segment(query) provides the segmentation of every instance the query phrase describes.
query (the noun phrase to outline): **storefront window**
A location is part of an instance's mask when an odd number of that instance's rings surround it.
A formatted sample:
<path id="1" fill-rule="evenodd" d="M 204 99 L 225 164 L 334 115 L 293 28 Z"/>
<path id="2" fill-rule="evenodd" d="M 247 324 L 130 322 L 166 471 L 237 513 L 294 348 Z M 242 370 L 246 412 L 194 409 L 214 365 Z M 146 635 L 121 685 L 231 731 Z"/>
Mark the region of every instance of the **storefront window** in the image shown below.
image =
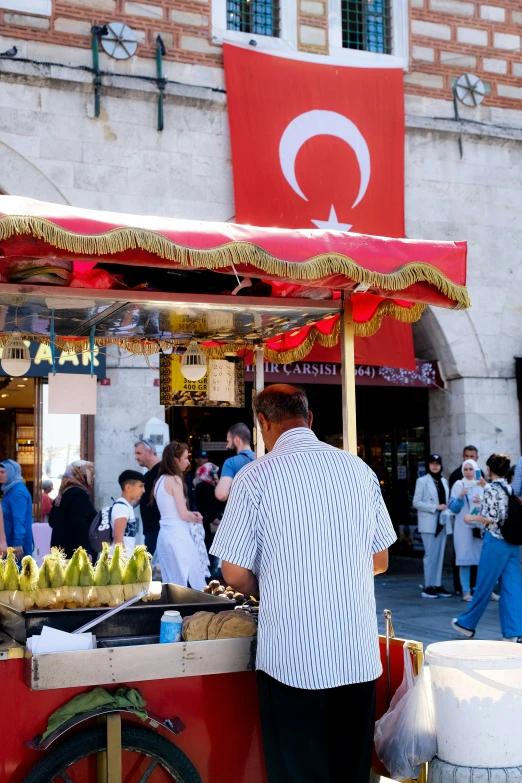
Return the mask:
<path id="1" fill-rule="evenodd" d="M 69 414 L 48 414 L 48 385 L 43 385 L 43 442 L 42 465 L 42 478 L 53 481 L 54 489 L 50 496 L 55 497 L 59 488 L 61 478 L 67 465 L 76 460 L 80 459 L 81 447 L 81 415 Z"/>

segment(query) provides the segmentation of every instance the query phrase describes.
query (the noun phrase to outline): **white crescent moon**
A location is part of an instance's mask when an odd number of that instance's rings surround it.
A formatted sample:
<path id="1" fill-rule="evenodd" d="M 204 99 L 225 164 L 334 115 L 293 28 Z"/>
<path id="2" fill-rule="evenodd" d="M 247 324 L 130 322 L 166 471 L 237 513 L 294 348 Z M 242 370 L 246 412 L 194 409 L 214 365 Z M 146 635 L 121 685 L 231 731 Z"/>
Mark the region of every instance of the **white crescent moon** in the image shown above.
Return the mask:
<path id="1" fill-rule="evenodd" d="M 369 182 L 371 169 L 369 148 L 363 136 L 355 124 L 346 117 L 336 112 L 324 110 L 313 110 L 300 115 L 290 122 L 283 133 L 280 141 L 279 150 L 280 165 L 285 178 L 294 191 L 304 200 L 309 201 L 298 184 L 295 172 L 295 163 L 298 152 L 305 142 L 318 135 L 328 135 L 336 137 L 346 142 L 355 152 L 360 169 L 361 179 L 359 192 L 352 207 L 357 206 L 365 195 Z"/>

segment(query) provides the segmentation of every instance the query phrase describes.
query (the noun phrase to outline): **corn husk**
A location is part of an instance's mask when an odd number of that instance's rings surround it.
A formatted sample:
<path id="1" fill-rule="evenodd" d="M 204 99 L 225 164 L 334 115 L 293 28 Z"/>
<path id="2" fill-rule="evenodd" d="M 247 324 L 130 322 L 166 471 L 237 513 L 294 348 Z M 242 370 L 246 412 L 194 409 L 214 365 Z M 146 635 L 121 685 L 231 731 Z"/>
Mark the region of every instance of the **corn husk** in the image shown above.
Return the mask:
<path id="1" fill-rule="evenodd" d="M 45 556 L 44 559 L 48 564 L 50 582 L 50 586 L 54 588 L 61 588 L 65 583 L 65 578 L 64 574 L 65 570 L 65 557 L 63 551 L 58 548 L 53 547 L 50 554 Z"/>
<path id="2" fill-rule="evenodd" d="M 125 585 L 131 585 L 135 584 L 138 580 L 138 568 L 137 553 L 135 549 L 132 555 L 127 562 L 123 572 L 123 578 L 122 583 Z"/>
<path id="3" fill-rule="evenodd" d="M 137 559 L 137 581 L 141 583 L 147 583 L 152 581 L 152 566 L 151 568 L 152 555 L 147 550 L 145 546 L 137 546 L 135 552 Z"/>
<path id="4" fill-rule="evenodd" d="M 99 605 L 97 595 L 97 588 L 91 585 L 91 586 L 81 586 L 82 594 L 82 605 L 85 607 L 95 607 Z"/>
<path id="5" fill-rule="evenodd" d="M 113 585 L 108 585 L 106 589 L 109 591 L 110 598 L 109 603 L 109 607 L 118 606 L 125 601 L 123 585 Z"/>
<path id="6" fill-rule="evenodd" d="M 115 586 L 123 584 L 123 550 L 122 545 L 116 544 L 111 560 L 109 569 L 110 573 L 110 585 Z M 119 604 L 110 604 L 114 606 Z"/>
<path id="7" fill-rule="evenodd" d="M 4 590 L 0 591 L 0 603 L 4 604 L 5 605 L 10 606 L 11 604 L 10 598 L 14 591 L 11 591 Z"/>
<path id="8" fill-rule="evenodd" d="M 9 547 L 7 553 L 7 557 L 5 562 L 4 575 L 4 589 L 7 591 L 14 591 L 18 590 L 19 582 L 19 575 L 13 548 Z"/>
<path id="9" fill-rule="evenodd" d="M 110 585 L 110 575 L 109 558 L 110 548 L 108 542 L 103 542 L 103 547 L 102 552 L 96 564 L 94 576 L 94 583 L 97 587 Z"/>
<path id="10" fill-rule="evenodd" d="M 19 576 L 19 586 L 22 591 L 26 593 L 34 593 L 38 586 L 39 574 L 39 570 L 35 560 L 30 556 L 26 556 L 22 559 L 21 568 L 21 572 Z"/>
<path id="11" fill-rule="evenodd" d="M 111 598 L 110 586 L 96 586 L 95 590 L 96 590 L 97 601 L 99 606 L 109 606 Z"/>
<path id="12" fill-rule="evenodd" d="M 147 601 L 159 600 L 161 598 L 162 590 L 162 583 L 158 581 L 150 581 L 152 582 L 142 584 L 141 587 L 147 589 L 148 595 L 142 600 Z"/>
<path id="13" fill-rule="evenodd" d="M 46 556 L 39 570 L 38 583 L 38 587 L 40 590 L 50 588 L 51 584 L 49 569 L 49 563 L 48 556 Z"/>
<path id="14" fill-rule="evenodd" d="M 94 585 L 94 572 L 91 564 L 88 558 L 86 551 L 82 548 L 80 548 L 80 572 L 79 585 L 82 587 L 90 587 Z"/>
<path id="15" fill-rule="evenodd" d="M 35 605 L 39 608 L 43 609 L 47 608 L 52 609 L 56 608 L 57 602 L 57 598 L 59 591 L 52 588 L 38 588 L 34 594 Z"/>
<path id="16" fill-rule="evenodd" d="M 4 577 L 5 561 L 4 559 L 0 559 L 0 591 L 1 593 L 4 589 Z"/>
<path id="17" fill-rule="evenodd" d="M 81 561 L 80 558 L 81 552 L 79 547 L 74 553 L 67 566 L 64 574 L 65 582 L 65 586 L 70 587 L 79 586 Z"/>

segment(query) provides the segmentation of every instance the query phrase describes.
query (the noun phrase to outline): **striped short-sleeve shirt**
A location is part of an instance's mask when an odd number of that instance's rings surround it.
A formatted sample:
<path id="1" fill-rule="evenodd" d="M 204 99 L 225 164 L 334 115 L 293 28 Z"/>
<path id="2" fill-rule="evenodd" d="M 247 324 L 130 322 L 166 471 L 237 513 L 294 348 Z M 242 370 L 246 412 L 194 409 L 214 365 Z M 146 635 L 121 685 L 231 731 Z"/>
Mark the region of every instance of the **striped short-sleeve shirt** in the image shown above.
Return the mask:
<path id="1" fill-rule="evenodd" d="M 294 428 L 283 433 L 270 453 L 243 468 L 234 480 L 224 516 L 210 552 L 223 560 L 253 571 L 259 581 L 260 593 L 257 667 L 284 684 L 305 689 L 323 689 L 376 679 L 381 673 L 373 576 L 373 554 L 388 548 L 397 539 L 375 475 L 360 458 L 322 443 L 308 428 Z"/>

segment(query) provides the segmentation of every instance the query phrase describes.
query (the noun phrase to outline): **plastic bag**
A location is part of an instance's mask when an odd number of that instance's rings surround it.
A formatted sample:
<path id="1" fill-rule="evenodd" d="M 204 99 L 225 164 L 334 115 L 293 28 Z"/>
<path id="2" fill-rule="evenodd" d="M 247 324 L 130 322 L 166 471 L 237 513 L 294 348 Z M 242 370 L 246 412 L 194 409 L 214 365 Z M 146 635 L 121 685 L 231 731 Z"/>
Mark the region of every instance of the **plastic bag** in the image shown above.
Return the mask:
<path id="1" fill-rule="evenodd" d="M 404 649 L 404 677 L 385 715 L 376 722 L 375 745 L 377 754 L 394 780 L 405 780 L 418 777 L 421 772 L 422 764 L 432 760 L 437 751 L 436 733 L 429 672 L 424 666 L 417 678 L 414 677 L 411 657 L 406 643 Z"/>

